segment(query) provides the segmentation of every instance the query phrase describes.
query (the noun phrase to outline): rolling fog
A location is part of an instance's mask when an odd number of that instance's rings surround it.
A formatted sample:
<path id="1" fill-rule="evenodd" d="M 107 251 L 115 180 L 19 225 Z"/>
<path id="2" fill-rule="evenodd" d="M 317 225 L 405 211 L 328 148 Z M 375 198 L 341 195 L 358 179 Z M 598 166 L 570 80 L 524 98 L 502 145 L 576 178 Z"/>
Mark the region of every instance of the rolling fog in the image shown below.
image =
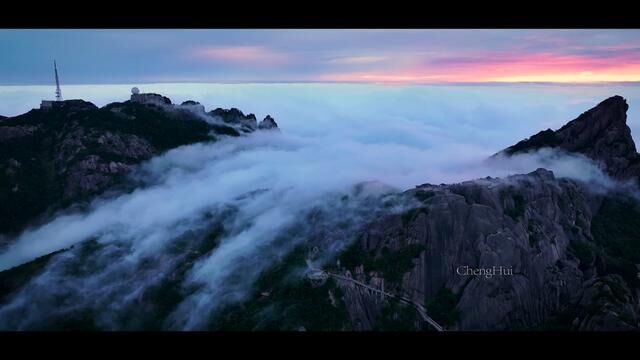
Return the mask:
<path id="1" fill-rule="evenodd" d="M 423 183 L 451 183 L 483 177 L 529 172 L 543 166 L 563 176 L 611 187 L 612 183 L 587 158 L 542 152 L 486 163 L 484 158 L 545 128 L 557 128 L 611 95 L 620 94 L 628 99 L 631 131 L 636 128 L 636 103 L 640 108 L 640 93 L 635 88 L 520 86 L 408 87 L 360 85 L 226 85 L 168 84 L 139 86 L 142 91 L 162 93 L 178 103 L 188 99 L 199 101 L 208 109 L 236 107 L 261 119 L 269 113 L 276 119 L 282 132 L 259 132 L 246 137 L 180 147 L 146 162 L 132 176 L 144 184 L 132 193 L 95 200 L 86 212 L 62 213 L 43 226 L 26 230 L 0 256 L 0 271 L 93 238 L 100 246 L 89 258 L 82 258 L 80 246 L 54 257 L 46 269 L 0 308 L 0 328 L 39 328 L 49 319 L 90 309 L 96 311 L 99 327 L 113 329 L 142 327 L 134 310 L 145 290 L 175 272 L 182 259 L 174 247 L 205 232 L 215 223 L 224 224 L 225 231 L 218 246 L 189 265 L 181 284 L 185 291 L 183 300 L 164 317 L 161 327 L 172 329 L 200 329 L 206 326 L 207 317 L 222 305 L 244 299 L 260 272 L 300 243 L 319 226 L 331 227 L 348 218 L 352 227 L 329 234 L 330 241 L 340 245 L 348 244 L 357 226 L 383 211 L 401 211 L 410 203 L 383 210 L 375 199 L 383 194 L 394 194 Z M 48 87 L 0 87 L 0 115 L 16 115 L 33 106 L 52 89 Z M 80 97 L 99 105 L 127 99 L 130 85 L 68 86 L 63 89 L 66 98 Z M 319 207 L 327 215 L 320 225 L 306 222 L 303 215 Z M 365 193 L 354 194 L 354 186 L 366 182 Z M 351 198 L 348 204 L 335 200 L 346 194 Z"/>

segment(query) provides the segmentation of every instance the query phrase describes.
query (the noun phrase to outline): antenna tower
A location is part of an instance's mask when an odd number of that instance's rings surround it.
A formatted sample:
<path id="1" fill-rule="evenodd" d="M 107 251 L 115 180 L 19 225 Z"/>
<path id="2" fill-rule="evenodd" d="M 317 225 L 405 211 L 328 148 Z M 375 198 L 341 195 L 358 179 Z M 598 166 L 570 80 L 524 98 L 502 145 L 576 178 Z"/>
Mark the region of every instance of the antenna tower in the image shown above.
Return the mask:
<path id="1" fill-rule="evenodd" d="M 56 97 L 56 101 L 62 101 L 62 96 L 60 87 L 58 74 L 57 69 L 56 61 L 54 59 L 54 68 L 56 84 L 56 93 L 55 91 Z"/>

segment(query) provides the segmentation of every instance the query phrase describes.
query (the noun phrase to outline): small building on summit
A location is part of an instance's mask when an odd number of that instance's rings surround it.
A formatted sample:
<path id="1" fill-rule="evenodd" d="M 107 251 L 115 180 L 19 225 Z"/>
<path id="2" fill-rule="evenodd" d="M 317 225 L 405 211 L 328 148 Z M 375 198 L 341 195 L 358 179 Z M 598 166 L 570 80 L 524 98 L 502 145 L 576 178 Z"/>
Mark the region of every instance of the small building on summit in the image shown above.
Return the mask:
<path id="1" fill-rule="evenodd" d="M 130 100 L 133 102 L 149 105 L 166 106 L 173 105 L 170 99 L 166 97 L 159 94 L 151 93 L 141 93 L 137 87 L 131 89 L 132 92 Z"/>
<path id="2" fill-rule="evenodd" d="M 51 109 L 57 102 L 58 101 L 50 100 L 42 100 L 41 102 L 40 109 Z"/>

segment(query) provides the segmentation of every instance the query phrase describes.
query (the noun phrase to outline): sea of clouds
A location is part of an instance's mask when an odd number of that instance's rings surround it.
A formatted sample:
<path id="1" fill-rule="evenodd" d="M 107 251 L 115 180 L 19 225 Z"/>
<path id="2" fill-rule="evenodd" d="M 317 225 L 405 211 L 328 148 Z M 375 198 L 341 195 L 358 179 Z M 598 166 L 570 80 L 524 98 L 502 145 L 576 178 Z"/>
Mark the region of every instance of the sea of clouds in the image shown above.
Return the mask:
<path id="1" fill-rule="evenodd" d="M 261 131 L 245 137 L 179 147 L 144 163 L 132 176 L 142 186 L 130 193 L 95 200 L 85 212 L 63 212 L 40 227 L 27 229 L 0 254 L 0 271 L 94 238 L 102 247 L 83 261 L 79 246 L 54 257 L 42 274 L 31 281 L 0 308 L 0 328 L 39 328 L 49 319 L 76 313 L 84 309 L 94 309 L 99 327 L 113 329 L 142 327 L 133 314 L 148 288 L 176 272 L 181 258 L 172 250 L 178 240 L 206 231 L 215 220 L 223 223 L 226 231 L 218 247 L 190 264 L 183 282 L 184 300 L 167 314 L 160 327 L 174 329 L 199 329 L 206 326 L 208 315 L 226 303 L 242 300 L 259 274 L 278 258 L 303 241 L 311 226 L 282 242 L 283 235 L 313 209 L 320 208 L 330 215 L 323 223 L 325 227 L 350 217 L 356 225 L 376 216 L 378 203 L 366 203 L 356 196 L 350 206 L 334 201 L 364 182 L 372 193 L 397 193 L 422 183 L 450 183 L 490 176 L 496 177 L 529 172 L 543 166 L 558 175 L 610 187 L 612 182 L 584 157 L 541 152 L 490 162 L 484 160 L 497 151 L 545 128 L 557 128 L 614 93 L 598 87 L 586 96 L 562 88 L 551 91 L 512 87 L 398 87 L 363 85 L 305 85 L 301 84 L 251 85 L 164 84 L 139 86 L 142 91 L 162 93 L 177 102 L 191 99 L 202 102 L 208 109 L 237 107 L 261 118 L 270 113 L 280 125 L 281 132 Z M 80 97 L 100 105 L 125 98 L 128 86 L 68 86 L 67 97 Z M 336 242 L 349 242 L 348 233 L 335 233 Z M 18 97 L 3 87 L 0 97 Z M 26 90 L 18 96 L 35 96 L 41 93 Z M 232 208 L 234 216 L 226 216 L 225 208 Z"/>

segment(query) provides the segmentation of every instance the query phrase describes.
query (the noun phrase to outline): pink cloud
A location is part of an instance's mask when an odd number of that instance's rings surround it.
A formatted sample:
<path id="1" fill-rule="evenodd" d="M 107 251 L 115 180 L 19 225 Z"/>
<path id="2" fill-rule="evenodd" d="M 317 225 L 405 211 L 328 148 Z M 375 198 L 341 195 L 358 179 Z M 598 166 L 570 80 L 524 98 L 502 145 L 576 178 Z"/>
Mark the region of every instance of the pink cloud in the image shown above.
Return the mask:
<path id="1" fill-rule="evenodd" d="M 291 59 L 287 54 L 275 51 L 265 47 L 259 46 L 233 46 L 229 47 L 202 47 L 192 50 L 191 56 L 202 59 L 234 63 L 263 64 L 269 65 L 278 64 L 282 64 L 287 62 Z"/>
<path id="2" fill-rule="evenodd" d="M 620 54 L 612 54 L 608 57 L 583 55 L 544 53 L 496 53 L 473 54 L 467 57 L 446 57 L 430 60 L 426 59 L 413 64 L 400 65 L 392 68 L 369 69 L 365 72 L 342 72 L 322 74 L 316 77 L 320 81 L 328 81 L 408 83 L 449 82 L 480 82 L 495 81 L 502 82 L 525 81 L 558 82 L 595 82 L 618 81 L 640 81 L 640 59 L 634 56 L 624 56 Z"/>
<path id="3" fill-rule="evenodd" d="M 341 57 L 330 59 L 327 63 L 336 64 L 361 64 L 376 63 L 387 60 L 387 57 L 383 56 L 349 56 L 345 57 Z"/>
<path id="4" fill-rule="evenodd" d="M 373 71 L 369 72 L 352 72 L 336 73 L 322 74 L 314 78 L 315 81 L 344 82 L 368 82 L 391 83 L 431 82 L 447 81 L 448 80 L 445 75 L 415 73 L 405 72 L 383 71 Z"/>

